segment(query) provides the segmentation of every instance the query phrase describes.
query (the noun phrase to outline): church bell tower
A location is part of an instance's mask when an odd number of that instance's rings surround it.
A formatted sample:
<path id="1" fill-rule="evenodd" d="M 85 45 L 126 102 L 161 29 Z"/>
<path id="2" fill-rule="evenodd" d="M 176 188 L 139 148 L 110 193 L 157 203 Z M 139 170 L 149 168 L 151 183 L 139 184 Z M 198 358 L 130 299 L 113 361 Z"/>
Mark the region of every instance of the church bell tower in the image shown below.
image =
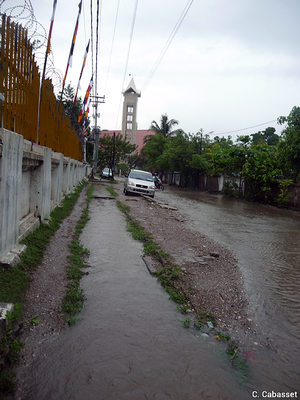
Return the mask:
<path id="1" fill-rule="evenodd" d="M 122 93 L 124 97 L 123 105 L 122 128 L 122 135 L 127 137 L 127 140 L 132 144 L 136 144 L 137 128 L 137 124 L 136 120 L 137 114 L 137 107 L 138 97 L 141 97 L 141 92 L 137 90 L 134 82 L 133 77 L 128 86 Z"/>

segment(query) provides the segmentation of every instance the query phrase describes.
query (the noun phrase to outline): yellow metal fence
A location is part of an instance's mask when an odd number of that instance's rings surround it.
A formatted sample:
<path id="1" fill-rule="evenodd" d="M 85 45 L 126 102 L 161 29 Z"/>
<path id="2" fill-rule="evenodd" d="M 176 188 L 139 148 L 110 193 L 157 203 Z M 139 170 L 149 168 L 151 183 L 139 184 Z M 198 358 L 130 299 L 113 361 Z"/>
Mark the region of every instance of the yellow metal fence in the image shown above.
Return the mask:
<path id="1" fill-rule="evenodd" d="M 32 46 L 27 37 L 27 30 L 20 25 L 13 22 L 6 15 L 2 15 L 0 58 L 0 91 L 4 97 L 4 101 L 1 101 L 0 126 L 8 130 L 21 134 L 26 139 L 36 143 L 37 139 L 38 111 L 40 80 L 40 75 L 34 58 Z M 40 112 L 39 135 L 38 144 L 52 149 L 74 159 L 81 161 L 82 157 L 82 150 L 80 140 L 77 134 L 71 124 L 70 119 L 66 117 L 64 110 L 63 104 L 57 101 L 54 92 L 51 80 L 47 79 L 43 81 L 42 94 L 42 99 Z"/>

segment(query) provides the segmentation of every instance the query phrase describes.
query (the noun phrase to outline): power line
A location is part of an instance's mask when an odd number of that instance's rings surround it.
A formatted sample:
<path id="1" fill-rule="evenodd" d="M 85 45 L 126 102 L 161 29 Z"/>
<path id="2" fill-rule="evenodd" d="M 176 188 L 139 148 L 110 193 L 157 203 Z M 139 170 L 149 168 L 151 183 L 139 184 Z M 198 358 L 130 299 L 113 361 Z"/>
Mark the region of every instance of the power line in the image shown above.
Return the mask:
<path id="1" fill-rule="evenodd" d="M 106 92 L 110 71 L 111 62 L 114 45 L 116 29 L 119 12 L 119 10 L 120 0 L 118 0 L 118 1 L 115 20 L 113 33 L 111 47 L 109 60 L 107 72 L 106 80 L 104 88 L 104 95 Z M 102 114 L 102 119 L 103 117 L 103 112 Z M 103 124 L 103 121 L 102 122 Z"/>
<path id="2" fill-rule="evenodd" d="M 189 0 L 184 9 L 170 35 L 167 41 L 158 58 L 148 76 L 143 86 L 142 87 L 142 91 L 144 91 L 148 85 L 160 64 L 164 57 L 168 49 L 174 38 L 182 23 L 194 0 Z"/>
<path id="3" fill-rule="evenodd" d="M 138 4 L 138 0 L 136 0 L 134 9 L 133 14 L 132 22 L 131 27 L 131 31 L 130 36 L 128 49 L 125 67 L 123 79 L 122 88 L 123 90 L 124 86 L 127 70 L 130 53 L 132 40 L 135 23 L 137 8 Z M 120 97 L 120 99 L 116 123 L 116 127 L 118 121 L 121 103 L 122 98 L 122 94 Z"/>
<path id="4" fill-rule="evenodd" d="M 97 95 L 97 87 L 98 69 L 98 63 L 99 39 L 99 17 L 100 11 L 99 0 L 97 0 L 97 8 L 96 27 L 96 56 L 95 75 L 95 83 L 94 94 Z"/>
<path id="5" fill-rule="evenodd" d="M 244 128 L 237 130 L 231 131 L 220 133 L 213 133 L 213 135 L 223 135 L 227 134 L 234 133 L 250 129 L 265 125 L 273 122 L 275 122 L 278 120 L 274 120 L 270 121 L 260 124 L 246 128 Z"/>
<path id="6" fill-rule="evenodd" d="M 110 71 L 110 67 L 111 63 L 112 55 L 114 44 L 116 29 L 118 17 L 119 10 L 120 0 L 118 0 L 117 8 L 116 12 L 116 16 L 115 21 L 113 34 L 111 48 L 109 61 L 108 66 L 107 75 L 104 92 L 105 94 L 106 90 L 106 89 L 108 81 Z"/>
<path id="7" fill-rule="evenodd" d="M 94 71 L 93 66 L 94 65 L 93 56 L 94 51 L 93 44 L 93 8 L 92 4 L 93 0 L 90 1 L 90 6 L 91 22 L 91 51 L 92 67 L 92 76 L 94 75 Z M 93 94 L 94 92 L 94 87 L 93 89 Z"/>

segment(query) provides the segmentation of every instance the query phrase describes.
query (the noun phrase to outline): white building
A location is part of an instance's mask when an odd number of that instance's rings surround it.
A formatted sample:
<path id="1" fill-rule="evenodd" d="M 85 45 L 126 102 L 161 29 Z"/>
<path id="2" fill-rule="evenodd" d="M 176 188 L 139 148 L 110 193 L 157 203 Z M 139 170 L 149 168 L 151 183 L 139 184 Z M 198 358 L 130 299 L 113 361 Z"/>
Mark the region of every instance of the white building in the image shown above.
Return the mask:
<path id="1" fill-rule="evenodd" d="M 124 97 L 123 107 L 122 122 L 122 135 L 127 137 L 128 141 L 132 144 L 137 144 L 137 106 L 138 98 L 141 97 L 141 91 L 137 90 L 133 78 L 132 78 L 128 86 L 122 93 Z"/>

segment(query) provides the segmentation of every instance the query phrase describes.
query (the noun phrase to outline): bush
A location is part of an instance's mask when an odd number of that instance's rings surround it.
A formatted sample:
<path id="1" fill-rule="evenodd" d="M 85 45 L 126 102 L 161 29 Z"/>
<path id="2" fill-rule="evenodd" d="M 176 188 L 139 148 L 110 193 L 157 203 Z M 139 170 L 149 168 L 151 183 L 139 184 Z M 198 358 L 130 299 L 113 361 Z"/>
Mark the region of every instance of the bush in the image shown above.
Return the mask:
<path id="1" fill-rule="evenodd" d="M 222 193 L 227 196 L 230 197 L 234 197 L 238 196 L 239 192 L 239 188 L 237 182 L 236 184 L 235 180 L 231 180 L 226 182 L 225 181 L 224 187 Z"/>

